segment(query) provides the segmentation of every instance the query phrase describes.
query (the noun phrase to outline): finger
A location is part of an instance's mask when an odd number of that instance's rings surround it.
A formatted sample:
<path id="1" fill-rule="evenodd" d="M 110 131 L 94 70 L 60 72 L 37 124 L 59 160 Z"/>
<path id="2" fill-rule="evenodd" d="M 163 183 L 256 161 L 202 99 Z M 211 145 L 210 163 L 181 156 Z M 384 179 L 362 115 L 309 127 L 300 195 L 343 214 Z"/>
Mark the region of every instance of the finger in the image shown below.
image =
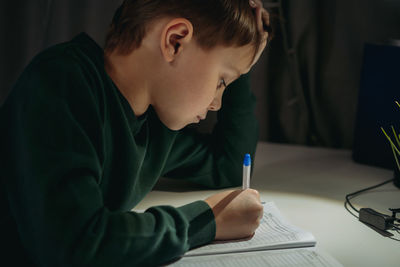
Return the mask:
<path id="1" fill-rule="evenodd" d="M 257 6 L 262 7 L 263 5 L 263 4 L 261 0 L 251 0 L 249 1 L 251 6 L 255 5 L 254 6 L 254 7 Z"/>
<path id="2" fill-rule="evenodd" d="M 262 8 L 262 18 L 264 23 L 268 25 L 269 25 L 270 21 L 270 17 L 269 13 L 266 9 Z"/>
<path id="3" fill-rule="evenodd" d="M 255 0 L 249 0 L 249 2 L 250 6 L 254 8 L 257 7 L 257 2 L 256 4 Z"/>
<path id="4" fill-rule="evenodd" d="M 263 7 L 263 5 L 261 1 L 259 0 L 249 0 L 250 6 L 254 8 L 256 17 L 257 29 L 262 33 L 266 31 L 266 26 L 269 25 L 269 14 Z"/>
<path id="5" fill-rule="evenodd" d="M 263 211 L 261 211 L 258 217 L 259 221 L 261 221 L 263 217 Z"/>
<path id="6" fill-rule="evenodd" d="M 262 33 L 263 32 L 264 32 L 263 28 L 262 13 L 262 9 L 258 7 L 257 6 L 255 13 L 256 13 L 256 17 L 257 27 L 258 31 Z"/>
<path id="7" fill-rule="evenodd" d="M 268 11 L 264 9 L 263 8 L 261 13 L 262 19 L 262 21 L 264 25 L 270 25 L 270 16 Z"/>
<path id="8" fill-rule="evenodd" d="M 270 22 L 270 14 L 265 10 L 264 9 L 262 13 L 263 27 L 263 31 L 265 36 L 263 36 L 267 41 L 269 37 L 270 39 L 271 37 L 272 36 L 268 36 L 272 33 L 272 30 Z"/>
<path id="9" fill-rule="evenodd" d="M 257 199 L 260 199 L 260 194 L 258 190 L 251 188 L 247 190 L 249 190 L 249 194 L 250 193 L 255 196 L 256 196 Z"/>

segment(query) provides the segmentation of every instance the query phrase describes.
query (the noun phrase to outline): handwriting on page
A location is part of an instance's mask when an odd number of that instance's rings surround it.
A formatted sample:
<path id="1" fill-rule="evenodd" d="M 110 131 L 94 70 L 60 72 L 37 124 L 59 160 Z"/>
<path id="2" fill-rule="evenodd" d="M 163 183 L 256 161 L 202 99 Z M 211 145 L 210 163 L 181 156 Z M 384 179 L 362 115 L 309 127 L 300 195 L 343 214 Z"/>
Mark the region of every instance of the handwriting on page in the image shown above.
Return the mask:
<path id="1" fill-rule="evenodd" d="M 232 267 L 247 266 L 259 267 L 278 266 L 283 267 L 287 266 L 306 267 L 323 267 L 340 266 L 334 259 L 325 254 L 318 253 L 312 249 L 293 249 L 291 250 L 261 251 L 244 253 L 201 256 L 195 257 L 186 257 L 172 265 L 175 266 L 182 266 L 195 267 L 199 266 L 208 267 L 219 267 L 228 266 Z"/>

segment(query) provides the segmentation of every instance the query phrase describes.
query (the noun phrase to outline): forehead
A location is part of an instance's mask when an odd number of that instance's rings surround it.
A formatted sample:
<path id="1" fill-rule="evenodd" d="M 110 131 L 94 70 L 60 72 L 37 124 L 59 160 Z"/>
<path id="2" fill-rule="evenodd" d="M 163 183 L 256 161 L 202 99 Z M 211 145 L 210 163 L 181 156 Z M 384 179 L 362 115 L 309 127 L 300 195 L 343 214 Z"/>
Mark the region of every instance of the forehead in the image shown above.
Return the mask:
<path id="1" fill-rule="evenodd" d="M 236 72 L 239 72 L 237 76 L 246 73 L 250 70 L 250 66 L 254 56 L 254 46 L 250 45 L 238 47 L 226 47 L 220 46 L 213 49 L 214 51 L 212 52 L 216 58 L 219 62 L 225 68 L 232 69 Z"/>

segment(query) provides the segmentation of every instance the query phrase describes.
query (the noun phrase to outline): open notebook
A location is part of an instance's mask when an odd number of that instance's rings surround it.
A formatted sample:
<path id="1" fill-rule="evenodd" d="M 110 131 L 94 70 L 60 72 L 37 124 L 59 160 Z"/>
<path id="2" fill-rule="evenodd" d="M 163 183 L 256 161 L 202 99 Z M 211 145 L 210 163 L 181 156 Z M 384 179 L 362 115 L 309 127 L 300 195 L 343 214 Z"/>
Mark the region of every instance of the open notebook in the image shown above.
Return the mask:
<path id="1" fill-rule="evenodd" d="M 312 234 L 288 223 L 273 202 L 264 203 L 264 214 L 259 227 L 251 239 L 220 242 L 216 242 L 189 251 L 178 261 L 172 264 L 172 266 L 262 266 L 323 266 L 338 267 L 342 265 L 329 255 L 315 249 L 316 241 Z"/>

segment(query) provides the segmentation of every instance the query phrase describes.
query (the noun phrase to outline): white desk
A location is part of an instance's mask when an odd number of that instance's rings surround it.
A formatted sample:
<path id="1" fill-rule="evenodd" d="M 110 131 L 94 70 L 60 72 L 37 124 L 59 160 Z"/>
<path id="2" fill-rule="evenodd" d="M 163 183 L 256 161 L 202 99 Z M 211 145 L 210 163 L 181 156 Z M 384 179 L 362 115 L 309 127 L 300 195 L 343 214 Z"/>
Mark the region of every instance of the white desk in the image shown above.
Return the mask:
<path id="1" fill-rule="evenodd" d="M 351 151 L 262 143 L 258 144 L 253 178 L 250 185 L 259 191 L 263 201 L 274 201 L 278 207 L 290 222 L 313 233 L 317 241 L 317 247 L 329 253 L 345 266 L 362 266 L 381 267 L 400 266 L 400 242 L 385 238 L 360 222 L 345 210 L 343 203 L 346 194 L 374 185 L 391 178 L 393 174 L 389 170 L 371 167 L 354 163 L 351 158 Z M 142 210 L 155 205 L 168 205 L 179 206 L 199 199 L 203 199 L 218 191 L 214 190 L 204 190 L 195 185 L 186 182 L 161 179 L 155 188 L 135 209 Z M 390 214 L 387 208 L 400 208 L 400 191 L 390 183 L 380 188 L 355 198 L 352 202 L 358 207 L 370 207 L 382 212 Z"/>

